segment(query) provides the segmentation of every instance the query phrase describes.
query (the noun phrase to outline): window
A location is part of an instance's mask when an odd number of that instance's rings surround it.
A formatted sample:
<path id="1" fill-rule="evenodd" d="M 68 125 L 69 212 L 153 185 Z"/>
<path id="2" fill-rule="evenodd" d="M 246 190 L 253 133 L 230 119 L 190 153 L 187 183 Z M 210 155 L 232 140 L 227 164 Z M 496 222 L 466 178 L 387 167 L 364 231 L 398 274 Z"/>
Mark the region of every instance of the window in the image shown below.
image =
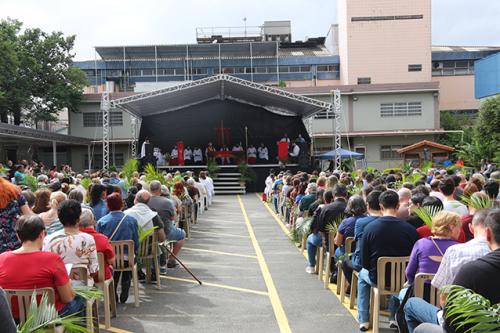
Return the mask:
<path id="1" fill-rule="evenodd" d="M 179 68 L 175 69 L 175 75 L 184 75 L 185 72 L 184 68 Z"/>
<path id="2" fill-rule="evenodd" d="M 141 76 L 142 74 L 141 75 L 141 70 L 139 69 L 133 69 L 130 71 L 130 75 L 133 76 Z"/>
<path id="3" fill-rule="evenodd" d="M 198 75 L 204 75 L 208 74 L 208 68 L 194 68 L 192 71 L 193 74 Z"/>
<path id="4" fill-rule="evenodd" d="M 102 114 L 103 113 L 97 112 L 86 112 L 84 113 L 83 114 L 83 126 L 86 127 L 101 127 L 103 123 Z M 111 112 L 110 113 L 110 126 L 122 126 L 123 124 L 123 115 L 121 111 L 113 111 Z"/>
<path id="5" fill-rule="evenodd" d="M 267 68 L 265 67 L 256 67 L 255 69 L 255 73 L 267 73 Z"/>
<path id="6" fill-rule="evenodd" d="M 159 75 L 169 76 L 174 75 L 175 75 L 175 69 L 171 68 L 167 68 L 169 69 L 159 69 Z"/>
<path id="7" fill-rule="evenodd" d="M 380 158 L 381 160 L 400 159 L 402 158 L 402 154 L 400 154 L 396 151 L 402 148 L 402 145 L 382 145 L 380 148 Z"/>
<path id="8" fill-rule="evenodd" d="M 358 82 L 356 83 L 361 84 L 371 84 L 371 78 L 369 77 L 360 77 L 362 78 L 358 78 Z"/>
<path id="9" fill-rule="evenodd" d="M 226 74 L 233 74 L 235 71 L 235 69 L 231 67 L 226 67 L 222 68 L 223 73 Z"/>
<path id="10" fill-rule="evenodd" d="M 314 117 L 314 119 L 331 119 L 332 112 L 326 111 L 321 111 L 317 113 L 316 113 Z"/>
<path id="11" fill-rule="evenodd" d="M 401 15 L 397 16 L 377 16 L 357 17 L 352 17 L 350 22 L 369 21 L 376 21 L 397 20 L 408 20 L 419 19 L 423 19 L 423 15 Z"/>
<path id="12" fill-rule="evenodd" d="M 290 71 L 288 66 L 279 66 L 279 72 L 282 73 L 286 73 Z"/>
<path id="13" fill-rule="evenodd" d="M 122 76 L 122 74 L 121 70 L 107 70 L 106 72 L 106 76 L 109 77 L 118 77 Z"/>
<path id="14" fill-rule="evenodd" d="M 244 74 L 245 72 L 245 67 L 235 67 L 235 71 L 233 72 L 240 74 Z"/>
<path id="15" fill-rule="evenodd" d="M 432 64 L 432 76 L 448 76 L 465 75 L 469 75 L 474 74 L 474 60 L 468 60 L 452 61 L 446 60 L 448 61 L 434 61 Z"/>
<path id="16" fill-rule="evenodd" d="M 111 153 L 110 156 L 110 165 L 121 166 L 125 165 L 124 164 L 124 153 Z M 102 169 L 103 167 L 103 155 L 101 154 L 93 154 L 92 167 L 92 169 Z M 85 154 L 84 157 L 83 165 L 83 169 L 87 169 L 89 160 L 88 154 Z"/>
<path id="17" fill-rule="evenodd" d="M 142 71 L 142 75 L 145 76 L 151 76 L 155 75 L 155 69 L 143 69 Z"/>
<path id="18" fill-rule="evenodd" d="M 339 71 L 339 65 L 318 65 L 317 67 L 317 71 L 320 72 L 335 72 Z"/>
<path id="19" fill-rule="evenodd" d="M 418 72 L 422 71 L 422 65 L 420 64 L 412 64 L 408 65 L 408 71 L 411 72 Z"/>
<path id="20" fill-rule="evenodd" d="M 422 116 L 422 106 L 421 102 L 398 102 L 394 103 L 380 103 L 380 116 L 384 118 L 385 117 L 393 117 L 416 116 Z"/>

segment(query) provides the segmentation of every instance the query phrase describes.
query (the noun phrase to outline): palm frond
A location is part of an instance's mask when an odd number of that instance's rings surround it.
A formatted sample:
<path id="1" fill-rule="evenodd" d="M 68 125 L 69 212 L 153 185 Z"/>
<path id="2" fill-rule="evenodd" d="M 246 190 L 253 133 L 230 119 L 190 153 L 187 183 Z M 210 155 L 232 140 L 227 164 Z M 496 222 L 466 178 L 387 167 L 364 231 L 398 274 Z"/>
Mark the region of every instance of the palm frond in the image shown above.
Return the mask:
<path id="1" fill-rule="evenodd" d="M 103 296 L 103 292 L 100 290 L 94 287 L 86 286 L 74 286 L 73 289 L 74 289 L 76 294 L 86 299 L 86 300 L 95 299 L 101 298 Z"/>
<path id="2" fill-rule="evenodd" d="M 490 301 L 481 295 L 461 286 L 451 285 L 442 289 L 448 295 L 445 307 L 446 310 L 445 315 L 452 325 L 464 332 L 496 332 L 500 331 L 500 303 L 492 306 Z"/>
<path id="3" fill-rule="evenodd" d="M 432 220 L 435 215 L 440 211 L 442 210 L 442 208 L 437 206 L 426 206 L 424 207 L 420 207 L 414 210 L 415 215 L 417 215 L 430 229 L 432 226 Z"/>
<path id="4" fill-rule="evenodd" d="M 326 224 L 325 229 L 326 231 L 330 232 L 337 233 L 339 227 L 341 223 L 344 218 L 344 214 L 340 214 L 332 221 Z"/>
<path id="5" fill-rule="evenodd" d="M 131 182 L 132 182 L 133 177 L 134 173 L 138 171 L 138 161 L 135 159 L 130 159 L 123 165 L 122 172 L 125 179 L 126 179 L 129 186 L 132 186 Z"/>
<path id="6" fill-rule="evenodd" d="M 212 179 L 216 179 L 220 170 L 220 166 L 214 161 L 213 160 L 209 160 L 207 163 L 207 170 L 209 174 L 209 175 Z"/>
<path id="7" fill-rule="evenodd" d="M 35 192 L 38 188 L 38 184 L 37 180 L 34 176 L 30 175 L 26 175 L 25 180 L 25 185 L 28 186 L 31 192 Z"/>
<path id="8" fill-rule="evenodd" d="M 152 164 L 147 164 L 145 168 L 144 169 L 145 181 L 150 182 L 155 180 L 160 182 L 161 184 L 166 185 L 166 182 L 165 178 L 162 173 L 157 170 Z"/>
<path id="9" fill-rule="evenodd" d="M 88 332 L 85 326 L 85 321 L 77 314 L 64 317 L 59 317 L 57 310 L 53 304 L 49 304 L 47 293 L 43 293 L 39 305 L 37 302 L 37 296 L 36 291 L 34 291 L 32 297 L 26 320 L 23 324 L 18 325 L 17 329 L 17 333 L 26 333 L 43 332 L 49 327 L 57 325 L 62 325 L 68 332 L 77 332 L 86 333 Z"/>
<path id="10" fill-rule="evenodd" d="M 86 189 L 84 190 L 88 190 L 89 187 L 92 183 L 92 179 L 88 177 L 83 178 L 80 182 L 80 186 L 81 185 Z"/>
<path id="11" fill-rule="evenodd" d="M 468 206 L 477 210 L 491 208 L 493 207 L 494 201 L 490 198 L 488 196 L 484 196 L 474 195 L 474 194 L 469 197 L 463 196 L 461 197 L 461 201 Z"/>

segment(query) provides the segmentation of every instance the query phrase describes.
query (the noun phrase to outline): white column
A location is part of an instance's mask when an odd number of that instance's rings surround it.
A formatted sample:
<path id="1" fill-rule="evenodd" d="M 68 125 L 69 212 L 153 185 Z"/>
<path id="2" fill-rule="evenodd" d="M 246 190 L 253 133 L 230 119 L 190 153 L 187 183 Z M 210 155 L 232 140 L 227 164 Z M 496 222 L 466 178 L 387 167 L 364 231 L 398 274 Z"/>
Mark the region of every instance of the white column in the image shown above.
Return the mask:
<path id="1" fill-rule="evenodd" d="M 53 158 L 53 165 L 57 166 L 57 154 L 56 141 L 52 141 Z"/>

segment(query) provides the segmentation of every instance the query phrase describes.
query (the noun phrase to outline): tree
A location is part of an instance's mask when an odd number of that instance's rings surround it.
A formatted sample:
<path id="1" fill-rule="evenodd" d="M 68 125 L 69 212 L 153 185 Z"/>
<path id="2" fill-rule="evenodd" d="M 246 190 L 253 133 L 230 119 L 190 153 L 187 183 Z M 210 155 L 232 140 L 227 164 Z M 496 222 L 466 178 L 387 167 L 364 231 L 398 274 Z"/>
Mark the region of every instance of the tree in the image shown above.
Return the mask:
<path id="1" fill-rule="evenodd" d="M 8 114 L 13 115 L 15 124 L 19 124 L 23 121 L 31 121 L 36 122 L 42 120 L 52 121 L 57 119 L 58 113 L 65 108 L 73 112 L 81 100 L 83 89 L 87 83 L 86 77 L 83 71 L 72 66 L 73 56 L 71 52 L 74 45 L 75 36 L 66 37 L 60 32 L 45 33 L 39 29 L 26 29 L 21 33 L 22 24 L 16 20 L 8 19 L 0 21 L 0 46 L 6 45 L 5 51 L 1 46 L 0 57 L 0 120 L 5 122 Z M 8 67 L 9 73 L 3 67 Z"/>
<path id="2" fill-rule="evenodd" d="M 500 162 L 500 155 L 499 151 L 500 143 L 500 95 L 486 99 L 481 105 L 479 111 L 477 122 L 474 131 L 474 136 L 477 142 L 481 144 L 483 157 L 491 160 L 495 160 L 495 162 Z"/>

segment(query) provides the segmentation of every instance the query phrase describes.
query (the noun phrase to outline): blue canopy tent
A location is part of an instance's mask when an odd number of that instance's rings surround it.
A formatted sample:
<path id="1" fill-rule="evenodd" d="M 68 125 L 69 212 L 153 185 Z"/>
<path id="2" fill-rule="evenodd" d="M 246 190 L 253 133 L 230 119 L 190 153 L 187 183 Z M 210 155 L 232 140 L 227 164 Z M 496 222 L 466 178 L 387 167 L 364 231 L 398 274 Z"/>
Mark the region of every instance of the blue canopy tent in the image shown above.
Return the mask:
<path id="1" fill-rule="evenodd" d="M 341 159 L 351 159 L 349 158 L 355 159 L 359 159 L 359 160 L 364 158 L 364 154 L 359 153 L 350 151 L 345 149 L 339 148 L 340 149 L 330 151 L 319 155 L 315 158 L 322 160 L 330 160 L 334 159 L 336 155 L 340 153 Z"/>

